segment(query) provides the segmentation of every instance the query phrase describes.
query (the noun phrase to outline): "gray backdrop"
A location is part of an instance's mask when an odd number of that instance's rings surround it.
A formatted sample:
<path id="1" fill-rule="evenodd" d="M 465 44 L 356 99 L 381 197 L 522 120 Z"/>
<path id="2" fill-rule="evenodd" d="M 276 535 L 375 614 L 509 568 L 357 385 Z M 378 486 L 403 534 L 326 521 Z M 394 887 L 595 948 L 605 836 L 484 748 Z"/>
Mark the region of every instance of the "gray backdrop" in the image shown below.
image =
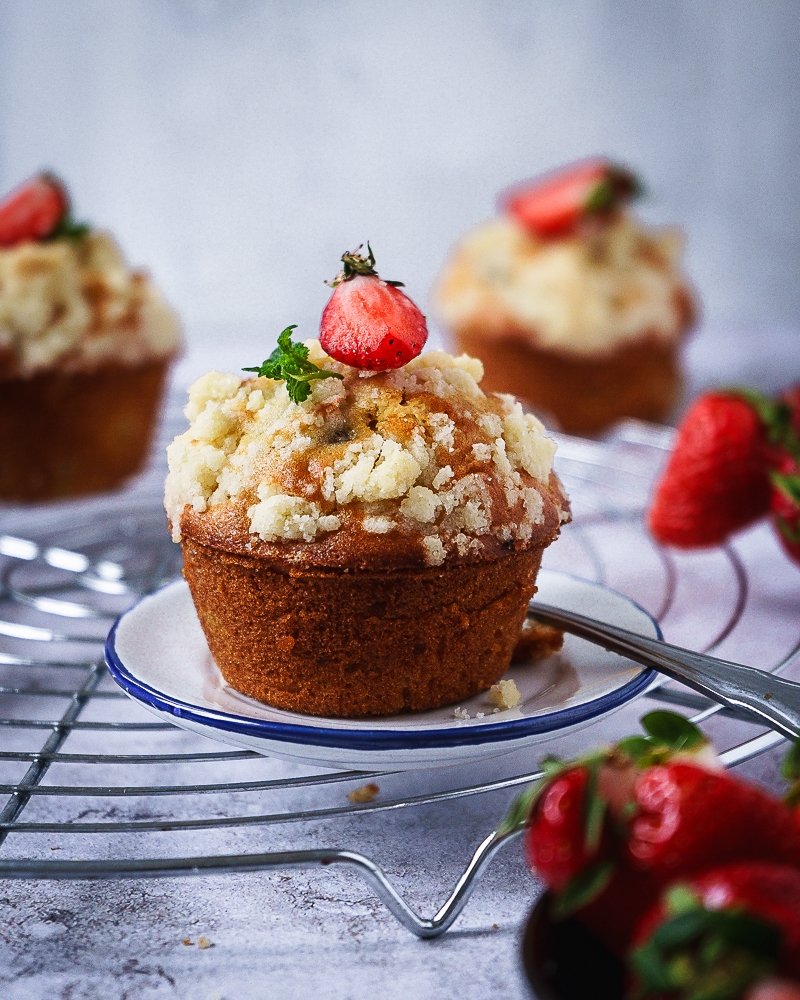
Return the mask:
<path id="1" fill-rule="evenodd" d="M 653 221 L 679 221 L 688 234 L 688 265 L 704 302 L 704 329 L 689 353 L 696 380 L 746 373 L 761 383 L 780 382 L 800 373 L 799 174 L 800 4 L 795 0 L 579 0 L 423 2 L 280 2 L 261 0 L 0 0 L 0 189 L 47 164 L 71 183 L 78 213 L 115 231 L 133 262 L 148 264 L 186 320 L 193 348 L 181 372 L 185 377 L 211 362 L 233 368 L 258 361 L 283 325 L 295 321 L 304 335 L 313 335 L 340 252 L 370 238 L 386 276 L 403 279 L 423 307 L 440 260 L 460 232 L 492 213 L 495 193 L 504 185 L 573 158 L 601 151 L 640 169 L 652 195 L 641 211 Z"/>

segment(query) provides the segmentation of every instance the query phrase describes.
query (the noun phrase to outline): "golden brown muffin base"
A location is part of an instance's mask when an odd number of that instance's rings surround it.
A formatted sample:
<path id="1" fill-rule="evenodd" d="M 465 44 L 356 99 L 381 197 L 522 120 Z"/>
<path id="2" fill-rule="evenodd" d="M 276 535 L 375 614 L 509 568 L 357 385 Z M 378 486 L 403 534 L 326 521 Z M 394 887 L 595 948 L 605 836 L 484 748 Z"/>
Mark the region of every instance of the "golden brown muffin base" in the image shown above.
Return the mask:
<path id="1" fill-rule="evenodd" d="M 112 489 L 139 470 L 146 458 L 171 357 L 133 366 L 107 362 L 88 372 L 44 372 L 28 378 L 12 378 L 0 381 L 0 499 L 29 502 L 68 497 Z"/>
<path id="2" fill-rule="evenodd" d="M 345 717 L 394 714 L 402 711 L 429 709 L 461 700 L 488 688 L 506 672 L 533 592 L 543 549 L 539 546 L 482 563 L 390 572 L 350 571 L 284 567 L 212 548 L 183 535 L 184 573 L 212 654 L 227 682 L 240 692 L 277 707 L 315 715 Z"/>
<path id="3" fill-rule="evenodd" d="M 677 346 L 648 337 L 590 358 L 536 347 L 525 334 L 510 330 L 506 336 L 488 338 L 477 329 L 457 332 L 455 339 L 459 349 L 480 358 L 486 368 L 482 386 L 485 391 L 510 393 L 524 400 L 545 416 L 553 418 L 560 429 L 568 433 L 589 435 L 597 434 L 618 420 L 628 417 L 654 422 L 666 421 L 680 400 L 682 385 Z"/>

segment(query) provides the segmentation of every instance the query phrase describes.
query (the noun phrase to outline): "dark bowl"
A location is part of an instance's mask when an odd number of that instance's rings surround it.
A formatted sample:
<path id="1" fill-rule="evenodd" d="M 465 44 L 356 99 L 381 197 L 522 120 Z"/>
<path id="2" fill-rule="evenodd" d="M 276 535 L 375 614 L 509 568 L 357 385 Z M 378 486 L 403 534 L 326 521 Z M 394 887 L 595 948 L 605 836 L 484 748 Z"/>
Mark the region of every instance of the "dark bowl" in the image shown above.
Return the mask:
<path id="1" fill-rule="evenodd" d="M 522 957 L 524 969 L 530 986 L 537 1000 L 621 1000 L 624 996 L 625 973 L 622 963 L 595 937 L 575 919 L 557 921 L 552 918 L 552 894 L 547 892 L 540 898 L 529 917 L 522 940 Z"/>

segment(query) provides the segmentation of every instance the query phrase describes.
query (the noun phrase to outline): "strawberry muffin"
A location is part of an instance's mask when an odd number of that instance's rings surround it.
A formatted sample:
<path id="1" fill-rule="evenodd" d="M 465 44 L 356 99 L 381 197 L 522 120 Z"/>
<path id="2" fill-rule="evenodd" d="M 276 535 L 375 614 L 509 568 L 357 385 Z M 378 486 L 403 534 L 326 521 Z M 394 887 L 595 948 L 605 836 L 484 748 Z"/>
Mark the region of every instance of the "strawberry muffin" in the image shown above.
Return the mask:
<path id="1" fill-rule="evenodd" d="M 647 229 L 625 207 L 640 188 L 632 174 L 604 160 L 593 160 L 569 167 L 500 197 L 501 216 L 463 237 L 442 270 L 434 292 L 435 312 L 459 349 L 479 357 L 484 363 L 486 388 L 515 393 L 551 422 L 567 432 L 594 434 L 625 416 L 659 422 L 670 415 L 681 393 L 678 347 L 693 324 L 696 312 L 693 295 L 681 269 L 682 236 L 674 229 Z"/>
<path id="2" fill-rule="evenodd" d="M 271 357 L 249 378 L 211 372 L 191 386 L 187 411 L 191 426 L 170 445 L 165 504 L 175 541 L 181 542 L 187 580 L 213 656 L 227 682 L 241 692 L 277 707 L 319 715 L 353 717 L 434 708 L 488 689 L 506 672 L 532 594 L 542 554 L 569 516 L 569 505 L 551 465 L 555 448 L 538 421 L 509 396 L 486 395 L 481 387 L 482 363 L 438 351 L 420 355 L 426 334 L 420 310 L 395 286 L 379 279 L 373 261 L 350 253 L 325 312 L 318 341 L 292 342 L 288 327 Z"/>
<path id="3" fill-rule="evenodd" d="M 64 185 L 46 174 L 26 183 L 0 202 L 0 500 L 31 501 L 68 497 L 116 487 L 140 468 L 146 456 L 168 368 L 182 344 L 179 321 L 145 273 L 129 268 L 112 236 L 72 221 Z"/>

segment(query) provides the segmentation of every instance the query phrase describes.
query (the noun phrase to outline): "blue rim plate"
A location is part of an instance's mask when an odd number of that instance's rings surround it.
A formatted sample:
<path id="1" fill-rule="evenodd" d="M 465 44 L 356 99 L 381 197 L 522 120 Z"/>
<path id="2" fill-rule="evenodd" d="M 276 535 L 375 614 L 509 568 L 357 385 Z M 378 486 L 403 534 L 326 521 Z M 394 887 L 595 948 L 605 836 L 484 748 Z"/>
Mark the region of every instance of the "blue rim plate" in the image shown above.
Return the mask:
<path id="1" fill-rule="evenodd" d="M 225 742 L 290 759 L 336 767 L 417 767 L 452 764 L 510 752 L 530 743 L 544 742 L 617 710 L 644 692 L 653 683 L 656 673 L 569 635 L 560 654 L 535 664 L 513 666 L 506 676 L 514 678 L 523 696 L 519 708 L 494 714 L 485 694 L 435 711 L 361 720 L 324 719 L 271 708 L 239 694 L 226 685 L 209 653 L 185 582 L 177 581 L 144 598 L 116 621 L 106 641 L 106 662 L 113 678 L 130 697 L 152 712 L 180 726 Z M 629 598 L 609 588 L 554 571 L 541 570 L 536 583 L 542 600 L 662 639 L 660 628 L 648 613 Z"/>

